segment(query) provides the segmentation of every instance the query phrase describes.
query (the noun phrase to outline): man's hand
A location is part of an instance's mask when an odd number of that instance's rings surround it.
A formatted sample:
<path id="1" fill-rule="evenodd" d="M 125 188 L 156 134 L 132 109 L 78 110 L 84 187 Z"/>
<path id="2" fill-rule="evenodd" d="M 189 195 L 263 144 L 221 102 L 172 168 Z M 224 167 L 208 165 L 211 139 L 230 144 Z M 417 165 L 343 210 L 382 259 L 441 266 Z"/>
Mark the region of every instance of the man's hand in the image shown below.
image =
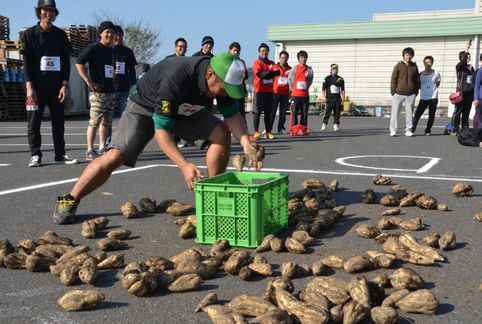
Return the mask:
<path id="1" fill-rule="evenodd" d="M 480 101 L 478 100 L 474 100 L 473 103 L 475 107 L 478 107 L 480 103 Z"/>
<path id="2" fill-rule="evenodd" d="M 181 170 L 183 174 L 185 180 L 187 184 L 189 189 L 192 190 L 194 189 L 194 182 L 204 178 L 204 176 L 197 166 L 191 163 L 186 163 L 185 165 L 181 167 Z"/>
<path id="3" fill-rule="evenodd" d="M 36 92 L 31 82 L 27 82 L 26 85 L 26 97 L 27 99 L 36 101 L 37 99 Z"/>
<path id="4" fill-rule="evenodd" d="M 102 85 L 101 85 L 90 80 L 89 80 L 86 82 L 89 87 L 90 88 L 95 91 L 98 92 L 102 89 Z"/>
<path id="5" fill-rule="evenodd" d="M 264 147 L 260 147 L 257 143 L 250 143 L 247 145 L 243 145 L 243 149 L 245 154 L 249 157 L 248 169 L 249 171 L 251 167 L 254 167 L 255 171 L 259 171 L 262 169 L 263 165 L 262 160 L 263 160 L 265 156 L 265 152 Z"/>
<path id="6" fill-rule="evenodd" d="M 260 172 L 263 166 L 263 162 L 261 161 L 259 161 L 255 162 L 254 160 L 250 159 L 249 158 L 249 162 L 247 167 L 249 171 L 250 170 L 252 166 L 253 167 L 255 171 Z"/>
<path id="7" fill-rule="evenodd" d="M 63 103 L 66 99 L 68 95 L 68 86 L 63 85 L 59 92 L 58 98 L 60 103 Z"/>

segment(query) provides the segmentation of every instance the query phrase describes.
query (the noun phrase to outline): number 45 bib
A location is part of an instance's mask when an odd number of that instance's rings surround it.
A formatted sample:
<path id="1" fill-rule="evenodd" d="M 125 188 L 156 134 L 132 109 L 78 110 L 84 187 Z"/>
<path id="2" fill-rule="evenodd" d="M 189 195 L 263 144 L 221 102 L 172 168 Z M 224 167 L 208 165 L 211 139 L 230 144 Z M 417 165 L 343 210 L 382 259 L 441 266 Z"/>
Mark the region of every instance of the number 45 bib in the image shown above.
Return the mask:
<path id="1" fill-rule="evenodd" d="M 42 57 L 41 58 L 40 67 L 41 71 L 59 71 L 61 70 L 60 61 L 60 57 L 56 56 L 44 56 Z"/>

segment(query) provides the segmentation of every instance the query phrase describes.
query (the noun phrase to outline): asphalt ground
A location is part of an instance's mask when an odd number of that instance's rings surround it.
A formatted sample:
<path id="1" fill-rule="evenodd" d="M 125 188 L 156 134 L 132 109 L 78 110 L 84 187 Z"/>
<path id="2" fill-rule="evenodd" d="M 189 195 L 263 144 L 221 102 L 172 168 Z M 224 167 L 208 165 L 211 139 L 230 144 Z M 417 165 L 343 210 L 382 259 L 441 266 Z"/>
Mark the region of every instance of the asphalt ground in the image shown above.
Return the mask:
<path id="1" fill-rule="evenodd" d="M 426 230 L 412 233 L 419 239 L 431 231 L 444 232 L 452 229 L 457 235 L 457 245 L 455 250 L 442 253 L 448 260 L 430 267 L 410 265 L 426 280 L 426 286 L 439 298 L 440 306 L 435 316 L 402 313 L 404 323 L 479 323 L 481 317 L 481 292 L 478 287 L 482 283 L 481 224 L 474 222 L 473 215 L 482 210 L 482 180 L 481 149 L 464 147 L 458 144 L 455 137 L 443 135 L 443 127 L 449 120 L 437 119 L 431 136 L 422 135 L 426 120 L 420 121 L 416 137 L 389 137 L 387 118 L 343 117 L 340 131 L 334 133 L 331 122 L 324 133 L 319 132 L 321 121 L 320 116 L 309 116 L 309 123 L 315 134 L 305 137 L 278 136 L 275 140 L 261 142 L 268 148 L 264 171 L 281 171 L 289 174 L 290 191 L 301 189 L 301 181 L 314 176 L 327 182 L 336 177 L 340 182 L 340 190 L 334 193 L 337 203 L 348 206 L 344 217 L 329 231 L 323 232 L 318 238 L 318 243 L 309 254 L 300 255 L 270 252 L 265 255 L 278 274 L 281 263 L 289 261 L 310 264 L 333 253 L 346 258 L 379 248 L 379 243 L 357 237 L 352 230 L 361 223 L 376 223 L 385 208 L 380 205 L 365 205 L 360 202 L 360 193 L 371 187 L 381 196 L 388 188 L 371 184 L 371 177 L 378 173 L 390 176 L 394 182 L 412 191 L 424 191 L 449 206 L 450 212 L 427 211 L 412 207 L 403 209 L 403 219 L 422 215 Z M 24 238 L 36 238 L 50 229 L 81 244 L 88 244 L 95 252 L 95 241 L 83 239 L 80 234 L 80 222 L 104 215 L 110 219 L 109 228 L 126 228 L 132 230 L 133 236 L 125 253 L 127 262 L 143 260 L 150 256 L 169 257 L 197 244 L 192 240 L 183 240 L 177 236 L 179 227 L 173 224 L 175 217 L 165 214 L 152 214 L 139 219 L 127 220 L 120 213 L 120 203 L 127 201 L 137 202 L 143 196 L 151 195 L 159 201 L 170 198 L 194 204 L 194 194 L 187 189 L 181 174 L 159 150 L 154 140 L 147 146 L 135 169 L 121 168 L 124 172 L 113 175 L 105 185 L 82 200 L 77 212 L 78 220 L 74 225 L 59 226 L 52 223 L 50 218 L 58 195 L 68 193 L 87 161 L 72 166 L 54 165 L 50 121 L 44 121 L 42 125 L 44 164 L 41 168 L 27 168 L 29 157 L 25 122 L 0 122 L 0 237 L 15 243 Z M 206 280 L 199 291 L 177 294 L 158 292 L 149 297 L 137 298 L 120 287 L 116 270 L 103 271 L 96 285 L 107 297 L 95 311 L 71 313 L 64 312 L 55 301 L 70 289 L 91 289 L 87 286 L 64 287 L 51 273 L 38 273 L 0 268 L 0 323 L 132 323 L 146 322 L 169 323 L 210 323 L 207 315 L 193 313 L 193 309 L 209 290 L 214 290 L 223 303 L 243 293 L 261 295 L 268 280 L 260 278 L 249 283 L 221 272 L 214 280 Z M 66 140 L 68 152 L 72 157 L 82 158 L 85 152 L 85 134 L 87 122 L 84 118 L 66 121 Z M 469 182 L 475 187 L 475 196 L 468 198 L 455 198 L 450 191 L 456 182 Z M 190 161 L 204 167 L 204 153 L 189 146 L 182 151 Z M 347 281 L 351 276 L 341 271 L 329 271 L 328 274 Z M 309 279 L 294 279 L 296 291 L 302 290 Z M 364 273 L 369 280 L 382 271 L 375 270 Z M 240 147 L 234 142 L 232 152 L 240 152 Z M 399 128 L 404 125 L 404 120 L 400 119 Z"/>

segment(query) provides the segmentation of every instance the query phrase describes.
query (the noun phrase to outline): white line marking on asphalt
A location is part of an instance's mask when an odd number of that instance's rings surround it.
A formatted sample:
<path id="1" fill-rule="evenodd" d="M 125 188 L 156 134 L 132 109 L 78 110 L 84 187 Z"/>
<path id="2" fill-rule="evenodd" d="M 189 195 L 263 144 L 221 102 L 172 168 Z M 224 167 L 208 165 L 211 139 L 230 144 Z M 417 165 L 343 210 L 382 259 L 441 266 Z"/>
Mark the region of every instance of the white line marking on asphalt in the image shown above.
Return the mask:
<path id="1" fill-rule="evenodd" d="M 0 164 L 0 167 L 10 166 L 12 164 Z"/>
<path id="2" fill-rule="evenodd" d="M 10 144 L 6 143 L 8 144 L 0 144 L 0 148 L 2 146 L 12 147 L 17 146 L 27 146 L 30 144 Z M 66 143 L 66 146 L 87 146 L 87 144 L 78 144 Z M 54 144 L 42 144 L 42 146 L 54 146 Z"/>
<path id="3" fill-rule="evenodd" d="M 20 192 L 32 190 L 39 189 L 47 187 L 55 186 L 68 183 L 74 182 L 78 180 L 78 178 L 72 178 L 70 179 L 69 179 L 58 181 L 44 183 L 42 184 L 34 185 L 12 189 L 8 190 L 0 191 L 0 196 Z M 153 164 L 155 165 L 150 165 L 139 167 L 121 170 L 119 170 L 112 173 L 114 174 L 119 174 L 138 171 L 140 170 L 152 168 L 160 166 L 157 164 Z"/>
<path id="4" fill-rule="evenodd" d="M 424 180 L 449 181 L 458 181 L 482 183 L 482 178 L 466 178 L 462 176 L 445 175 L 431 176 L 423 176 L 399 174 L 385 174 L 383 175 L 393 178 L 415 179 Z M 263 171 L 272 172 L 300 173 L 311 174 L 319 174 L 340 175 L 355 176 L 372 177 L 376 175 L 376 173 L 364 173 L 356 172 L 334 171 L 308 170 L 272 168 L 264 168 Z M 78 177 L 69 179 L 35 185 L 0 191 L 0 196 L 15 193 L 32 190 L 64 184 L 77 181 Z M 112 175 L 143 170 L 158 167 L 178 168 L 177 165 L 167 164 L 151 164 L 153 165 L 148 165 L 131 169 L 127 169 L 116 171 Z M 207 166 L 197 166 L 201 169 L 207 169 Z M 236 170 L 232 167 L 228 167 L 227 170 Z"/>
<path id="5" fill-rule="evenodd" d="M 395 155 L 394 155 L 362 155 L 358 156 L 352 156 L 341 158 L 336 159 L 335 162 L 342 165 L 347 166 L 358 168 L 371 169 L 379 170 L 409 172 L 424 173 L 428 171 L 437 164 L 440 160 L 440 158 L 420 156 Z M 361 159 L 364 158 L 407 158 L 414 159 L 412 158 L 422 159 L 426 159 L 431 160 L 422 167 L 418 169 L 408 169 L 386 168 L 370 166 L 367 166 L 345 162 L 346 160 L 355 159 Z"/>
<path id="6" fill-rule="evenodd" d="M 0 136 L 18 136 L 27 137 L 28 135 L 29 134 L 19 133 L 0 133 Z M 64 133 L 64 136 L 86 136 L 86 133 Z M 42 135 L 52 135 L 52 133 L 42 133 Z"/>

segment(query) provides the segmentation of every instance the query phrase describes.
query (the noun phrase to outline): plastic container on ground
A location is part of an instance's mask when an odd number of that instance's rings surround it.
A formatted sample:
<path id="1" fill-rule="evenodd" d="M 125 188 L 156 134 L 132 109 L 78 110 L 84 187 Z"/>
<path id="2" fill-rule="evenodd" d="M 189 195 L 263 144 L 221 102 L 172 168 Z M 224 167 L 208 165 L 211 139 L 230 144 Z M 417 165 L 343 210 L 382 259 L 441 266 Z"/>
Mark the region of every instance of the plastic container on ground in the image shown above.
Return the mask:
<path id="1" fill-rule="evenodd" d="M 288 226 L 288 175 L 281 173 L 249 172 L 230 172 L 213 177 L 201 180 L 195 183 L 197 238 L 197 243 L 211 244 L 220 239 L 228 240 L 232 246 L 253 248 L 258 246 L 266 235 L 277 233 Z"/>

